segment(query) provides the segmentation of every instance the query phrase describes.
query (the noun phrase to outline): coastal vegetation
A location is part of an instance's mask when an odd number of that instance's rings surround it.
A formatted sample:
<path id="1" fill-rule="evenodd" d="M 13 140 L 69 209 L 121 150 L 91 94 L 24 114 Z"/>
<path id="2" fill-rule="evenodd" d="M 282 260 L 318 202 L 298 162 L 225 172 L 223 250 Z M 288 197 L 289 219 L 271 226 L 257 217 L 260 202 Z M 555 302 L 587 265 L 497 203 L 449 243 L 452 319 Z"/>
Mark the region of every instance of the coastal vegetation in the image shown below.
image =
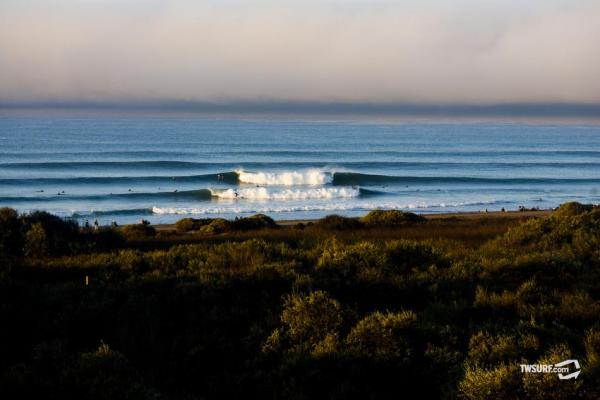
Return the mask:
<path id="1" fill-rule="evenodd" d="M 177 399 L 250 398 L 295 399 L 397 398 L 402 397 L 482 399 L 544 398 L 591 399 L 600 398 L 600 207 L 569 202 L 547 217 L 490 216 L 434 219 L 397 211 L 374 211 L 361 218 L 330 216 L 314 222 L 280 225 L 264 214 L 235 220 L 186 218 L 167 228 L 144 224 L 105 228 L 81 227 L 76 223 L 42 212 L 21 215 L 11 209 L 0 209 L 0 398 Z M 522 373 L 520 364 L 554 364 L 567 359 L 577 359 L 582 369 L 577 379 L 559 380 L 556 374 Z"/>

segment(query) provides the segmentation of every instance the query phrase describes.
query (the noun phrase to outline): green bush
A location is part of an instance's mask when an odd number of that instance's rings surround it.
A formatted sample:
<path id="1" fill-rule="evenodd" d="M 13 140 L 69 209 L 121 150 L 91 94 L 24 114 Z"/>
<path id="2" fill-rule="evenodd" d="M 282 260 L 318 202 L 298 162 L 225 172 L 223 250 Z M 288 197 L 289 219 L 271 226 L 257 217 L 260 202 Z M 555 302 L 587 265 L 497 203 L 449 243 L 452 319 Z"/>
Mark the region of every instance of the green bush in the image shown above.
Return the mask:
<path id="1" fill-rule="evenodd" d="M 323 247 L 323 251 L 317 262 L 317 268 L 324 271 L 337 272 L 344 276 L 351 276 L 367 269 L 371 269 L 382 270 L 386 262 L 386 257 L 379 247 L 372 243 L 368 242 L 361 242 L 349 245 L 348 246 L 333 239 L 326 242 Z"/>
<path id="2" fill-rule="evenodd" d="M 123 247 L 125 243 L 124 237 L 119 230 L 112 227 L 101 227 L 98 229 L 80 232 L 79 239 L 81 241 L 80 250 L 85 251 L 102 252 L 115 250 Z"/>
<path id="3" fill-rule="evenodd" d="M 345 341 L 349 352 L 355 356 L 378 359 L 407 359 L 411 354 L 411 348 L 407 336 L 408 330 L 413 327 L 416 320 L 416 315 L 411 311 L 403 311 L 398 313 L 386 312 L 388 313 L 375 312 L 366 316 L 361 320 L 352 328 Z"/>
<path id="4" fill-rule="evenodd" d="M 584 339 L 584 343 L 586 354 L 586 359 L 589 366 L 600 370 L 600 329 L 596 328 L 592 328 L 587 331 Z"/>
<path id="5" fill-rule="evenodd" d="M 351 244 L 344 244 L 334 239 L 330 239 L 323 244 L 323 250 L 316 264 L 317 268 L 324 271 L 336 271 L 345 276 L 360 274 L 375 274 L 381 277 L 410 273 L 413 269 L 424 270 L 433 265 L 444 268 L 449 266 L 449 261 L 445 259 L 443 253 L 427 243 L 405 240 L 387 241 L 383 245 L 365 241 Z"/>
<path id="6" fill-rule="evenodd" d="M 43 258 L 49 255 L 49 243 L 48 236 L 46 232 L 41 223 L 37 222 L 32 225 L 26 233 L 25 238 L 25 243 L 24 252 L 27 257 L 38 258 Z"/>
<path id="7" fill-rule="evenodd" d="M 211 220 L 209 224 L 202 226 L 198 231 L 204 234 L 219 234 L 232 231 L 232 222 L 221 218 Z"/>
<path id="8" fill-rule="evenodd" d="M 373 210 L 361 219 L 366 225 L 373 226 L 389 226 L 402 225 L 412 223 L 417 223 L 427 221 L 424 217 L 413 213 L 396 210 Z"/>
<path id="9" fill-rule="evenodd" d="M 531 257 L 536 254 L 551 253 L 553 259 L 560 256 L 589 263 L 598 264 L 600 252 L 600 208 L 594 208 L 587 212 L 587 207 L 580 208 L 573 203 L 569 203 L 563 212 L 558 212 L 548 218 L 542 219 L 532 219 L 511 229 L 505 234 L 484 246 L 481 253 L 487 258 L 493 260 L 505 260 L 512 263 L 515 259 Z"/>
<path id="10" fill-rule="evenodd" d="M 587 330 L 584 337 L 585 359 L 582 368 L 584 374 L 581 378 L 585 381 L 585 397 L 591 399 L 596 399 L 600 398 L 600 329 L 596 327 Z"/>
<path id="11" fill-rule="evenodd" d="M 387 255 L 390 272 L 395 273 L 407 273 L 414 269 L 420 270 L 424 270 L 433 265 L 440 268 L 444 268 L 449 267 L 450 263 L 442 250 L 438 249 L 429 243 L 410 240 L 394 240 L 385 243 L 384 253 Z"/>
<path id="12" fill-rule="evenodd" d="M 482 367 L 489 367 L 503 363 L 509 364 L 515 363 L 523 357 L 533 356 L 539 347 L 539 341 L 536 336 L 529 334 L 518 338 L 512 335 L 493 335 L 487 332 L 481 331 L 470 337 L 469 341 L 468 360 L 471 364 Z"/>
<path id="13" fill-rule="evenodd" d="M 31 213 L 20 216 L 22 228 L 24 232 L 29 232 L 35 224 L 37 225 L 36 234 L 40 236 L 43 229 L 45 236 L 44 252 L 49 255 L 54 255 L 71 254 L 77 251 L 81 244 L 81 238 L 79 226 L 75 221 L 66 220 L 46 212 L 40 211 L 36 211 Z"/>
<path id="14" fill-rule="evenodd" d="M 0 208 L 0 253 L 6 256 L 18 256 L 22 253 L 23 239 L 21 233 L 21 223 L 19 220 L 18 214 L 14 209 L 8 208 Z"/>
<path id="15" fill-rule="evenodd" d="M 323 229 L 330 230 L 349 230 L 354 229 L 361 228 L 363 225 L 359 219 L 340 216 L 338 215 L 329 215 L 315 222 L 313 226 Z"/>
<path id="16" fill-rule="evenodd" d="M 464 377 L 459 384 L 459 390 L 462 398 L 472 400 L 487 400 L 491 399 L 504 400 L 508 400 L 522 398 L 522 394 L 521 373 L 517 365 L 508 365 L 502 364 L 493 368 L 487 369 L 474 366 L 467 366 Z"/>
<path id="17" fill-rule="evenodd" d="M 267 228 L 276 228 L 277 225 L 273 219 L 263 214 L 257 214 L 251 216 L 238 219 L 232 221 L 232 229 L 235 230 L 242 230 L 240 231 L 253 230 Z"/>
<path id="18" fill-rule="evenodd" d="M 21 234 L 21 225 L 16 211 L 10 208 L 0 208 L 0 281 L 9 277 L 16 262 L 16 258 L 22 255 L 23 249 L 23 238 Z"/>
<path id="19" fill-rule="evenodd" d="M 140 376 L 131 364 L 123 354 L 110 349 L 108 345 L 101 343 L 97 351 L 88 353 L 83 353 L 76 368 L 70 374 L 71 385 L 75 386 L 76 397 L 97 400 L 104 399 L 108 400 L 123 399 L 156 399 L 156 393 L 145 387 Z"/>
<path id="20" fill-rule="evenodd" d="M 562 204 L 554 213 L 553 216 L 561 218 L 564 217 L 569 217 L 577 215 L 593 210 L 594 206 L 591 204 L 583 204 L 576 202 L 570 202 Z"/>
<path id="21" fill-rule="evenodd" d="M 204 226 L 209 225 L 214 219 L 200 219 L 188 218 L 184 218 L 175 222 L 175 226 L 178 231 L 186 232 L 198 230 Z"/>
<path id="22" fill-rule="evenodd" d="M 122 233 L 126 239 L 131 240 L 141 240 L 145 239 L 152 238 L 156 235 L 156 229 L 150 225 L 144 224 L 133 224 L 131 225 L 127 225 L 122 228 Z"/>
<path id="23" fill-rule="evenodd" d="M 292 294 L 285 297 L 283 310 L 281 314 L 281 320 L 283 327 L 273 332 L 266 341 L 263 350 L 269 350 L 288 347 L 287 351 L 295 353 L 306 353 L 314 355 L 320 355 L 333 352 L 337 348 L 339 329 L 342 323 L 341 307 L 338 301 L 330 297 L 325 291 L 314 291 L 307 295 Z"/>

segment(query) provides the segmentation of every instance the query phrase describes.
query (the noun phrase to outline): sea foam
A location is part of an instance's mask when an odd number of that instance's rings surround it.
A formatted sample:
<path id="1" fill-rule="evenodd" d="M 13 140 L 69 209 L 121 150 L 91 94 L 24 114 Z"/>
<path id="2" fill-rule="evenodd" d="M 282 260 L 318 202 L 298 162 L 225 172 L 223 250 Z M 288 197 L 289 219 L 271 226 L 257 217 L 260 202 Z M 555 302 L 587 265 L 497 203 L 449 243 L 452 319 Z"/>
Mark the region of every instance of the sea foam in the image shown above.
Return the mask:
<path id="1" fill-rule="evenodd" d="M 263 187 L 256 188 L 225 189 L 225 190 L 211 189 L 211 196 L 222 199 L 235 199 L 258 200 L 296 200 L 319 199 L 350 198 L 358 197 L 361 191 L 357 188 L 344 187 L 338 188 L 330 188 L 292 189 L 274 190 Z"/>
<path id="2" fill-rule="evenodd" d="M 310 169 L 303 171 L 262 172 L 248 172 L 241 170 L 237 170 L 238 178 L 239 182 L 244 183 L 264 185 L 284 185 L 288 186 L 297 185 L 322 185 L 332 182 L 333 176 L 331 173 L 318 169 Z"/>
<path id="3" fill-rule="evenodd" d="M 467 206 L 479 206 L 499 204 L 505 204 L 507 203 L 494 200 L 489 201 L 445 203 L 402 203 L 398 202 L 374 203 L 332 202 L 317 204 L 303 204 L 301 205 L 293 203 L 288 205 L 279 204 L 259 205 L 261 203 L 235 203 L 235 205 L 212 206 L 200 207 L 163 207 L 155 206 L 151 209 L 153 214 L 158 215 L 208 215 L 265 213 L 300 212 L 335 212 L 358 211 L 364 212 L 376 209 L 401 210 L 442 210 L 448 208 Z"/>

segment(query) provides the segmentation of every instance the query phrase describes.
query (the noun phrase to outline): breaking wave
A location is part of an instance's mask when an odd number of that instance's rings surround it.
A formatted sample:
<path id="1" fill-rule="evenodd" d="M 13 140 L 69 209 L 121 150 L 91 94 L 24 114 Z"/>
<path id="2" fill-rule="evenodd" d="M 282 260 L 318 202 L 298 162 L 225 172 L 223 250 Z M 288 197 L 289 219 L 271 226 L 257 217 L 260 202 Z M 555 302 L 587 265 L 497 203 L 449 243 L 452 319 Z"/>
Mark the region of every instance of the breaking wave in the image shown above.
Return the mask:
<path id="1" fill-rule="evenodd" d="M 303 171 L 262 172 L 247 172 L 243 170 L 237 170 L 238 179 L 240 183 L 244 183 L 264 185 L 284 185 L 288 186 L 297 185 L 323 185 L 332 182 L 333 177 L 332 173 L 317 169 L 310 169 Z"/>
<path id="2" fill-rule="evenodd" d="M 220 190 L 211 188 L 211 192 L 214 197 L 221 199 L 236 199 L 259 200 L 296 200 L 319 199 L 350 198 L 361 196 L 361 190 L 357 188 L 336 188 L 328 187 L 309 189 L 287 189 L 274 191 L 264 187 L 256 188 L 226 189 Z"/>

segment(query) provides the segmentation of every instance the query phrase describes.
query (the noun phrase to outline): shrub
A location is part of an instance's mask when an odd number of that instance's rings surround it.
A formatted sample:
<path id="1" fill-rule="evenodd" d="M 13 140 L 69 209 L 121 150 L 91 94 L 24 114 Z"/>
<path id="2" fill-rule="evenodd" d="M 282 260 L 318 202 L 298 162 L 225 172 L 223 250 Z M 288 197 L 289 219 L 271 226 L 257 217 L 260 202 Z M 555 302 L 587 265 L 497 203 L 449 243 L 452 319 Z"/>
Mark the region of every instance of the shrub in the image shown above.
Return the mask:
<path id="1" fill-rule="evenodd" d="M 600 368 L 600 329 L 596 328 L 597 329 L 589 329 L 586 333 L 584 340 L 584 343 L 586 354 L 587 363 L 594 366 L 596 368 Z"/>
<path id="2" fill-rule="evenodd" d="M 600 208 L 594 208 L 588 211 L 588 207 L 580 205 L 572 205 L 578 203 L 568 203 L 563 211 L 544 219 L 533 219 L 510 229 L 507 233 L 483 246 L 481 254 L 493 264 L 493 260 L 504 259 L 511 263 L 520 258 L 530 258 L 536 254 L 550 253 L 553 259 L 560 256 L 577 261 L 588 263 L 598 264 L 598 260 L 600 244 Z"/>
<path id="3" fill-rule="evenodd" d="M 97 351 L 82 354 L 78 365 L 71 373 L 70 383 L 76 386 L 77 397 L 92 399 L 147 399 L 156 398 L 156 393 L 144 387 L 141 377 L 123 354 L 110 349 L 108 345 L 101 343 Z"/>
<path id="4" fill-rule="evenodd" d="M 516 291 L 511 291 L 505 290 L 500 293 L 489 292 L 479 285 L 476 290 L 474 303 L 475 307 L 489 308 L 494 311 L 505 311 L 516 312 L 522 316 L 529 316 L 529 313 L 536 311 L 536 305 L 540 303 L 542 298 L 545 294 L 544 290 L 537 284 L 535 280 L 529 280 L 524 282 L 518 287 Z"/>
<path id="5" fill-rule="evenodd" d="M 48 255 L 57 255 L 73 253 L 79 246 L 80 242 L 80 232 L 78 224 L 74 221 L 69 220 L 65 220 L 59 217 L 43 211 L 36 211 L 29 214 L 21 215 L 20 219 L 24 232 L 30 231 L 33 226 L 37 224 L 42 228 L 45 234 L 45 250 Z M 36 228 L 37 234 L 41 234 L 39 228 Z"/>
<path id="6" fill-rule="evenodd" d="M 93 230 L 81 233 L 80 236 L 84 246 L 88 250 L 99 252 L 114 250 L 120 248 L 124 245 L 124 238 L 120 231 L 111 227 L 102 227 L 97 230 Z"/>
<path id="7" fill-rule="evenodd" d="M 404 273 L 409 272 L 414 269 L 424 270 L 432 265 L 445 268 L 449 266 L 450 262 L 446 258 L 442 252 L 428 243 L 408 240 L 397 240 L 385 242 L 385 252 L 389 258 L 388 262 L 391 270 L 395 273 Z"/>
<path id="8" fill-rule="evenodd" d="M 47 256 L 49 252 L 49 245 L 48 238 L 46 232 L 41 223 L 38 222 L 33 224 L 27 232 L 25 236 L 25 245 L 24 250 L 26 256 L 34 258 L 43 258 Z"/>
<path id="9" fill-rule="evenodd" d="M 18 218 L 18 214 L 14 209 L 8 208 L 0 208 L 0 280 L 7 278 L 10 274 L 15 263 L 15 258 L 22 254 L 23 241 L 20 230 L 21 225 Z"/>
<path id="10" fill-rule="evenodd" d="M 224 219 L 218 218 L 216 219 L 212 219 L 210 223 L 201 227 L 199 231 L 204 234 L 218 234 L 227 232 L 231 231 L 232 227 L 232 222 Z"/>
<path id="11" fill-rule="evenodd" d="M 329 230 L 347 230 L 356 229 L 362 227 L 363 225 L 360 220 L 354 218 L 350 218 L 337 215 L 329 215 L 315 222 L 313 226 Z"/>
<path id="12" fill-rule="evenodd" d="M 493 399 L 504 400 L 520 398 L 522 393 L 521 378 L 521 373 L 518 369 L 518 365 L 509 365 L 502 364 L 490 369 L 486 369 L 474 366 L 467 366 L 464 377 L 459 384 L 459 390 L 463 398 L 471 400 L 484 400 Z"/>
<path id="13" fill-rule="evenodd" d="M 213 270 L 242 269 L 247 270 L 260 267 L 264 264 L 268 257 L 267 252 L 268 245 L 263 241 L 253 239 L 238 243 L 224 243 L 214 247 L 207 254 L 204 267 Z"/>
<path id="14" fill-rule="evenodd" d="M 396 210 L 373 210 L 361 219 L 366 225 L 375 226 L 387 226 L 402 225 L 410 223 L 417 223 L 427 221 L 424 217 L 413 213 Z"/>
<path id="15" fill-rule="evenodd" d="M 586 382 L 586 397 L 591 399 L 594 398 L 600 398 L 600 329 L 594 328 L 587 331 L 584 338 L 584 344 L 586 357 L 584 366 L 585 374 L 583 378 Z"/>
<path id="16" fill-rule="evenodd" d="M 595 207 L 591 204 L 583 204 L 576 202 L 569 202 L 563 204 L 554 212 L 553 216 L 558 217 L 566 217 L 578 215 L 592 210 Z"/>
<path id="17" fill-rule="evenodd" d="M 325 271 L 338 272 L 345 276 L 349 276 L 359 274 L 383 277 L 409 273 L 414 269 L 425 270 L 433 265 L 444 268 L 449 266 L 450 262 L 445 258 L 443 253 L 428 243 L 406 240 L 387 241 L 382 245 L 368 241 L 364 241 L 346 245 L 333 238 L 324 243 L 322 252 L 316 264 L 317 268 Z"/>
<path id="18" fill-rule="evenodd" d="M 17 256 L 21 254 L 22 245 L 23 239 L 20 232 L 21 224 L 18 217 L 18 213 L 14 209 L 8 208 L 0 208 L 0 253 L 6 256 Z"/>
<path id="19" fill-rule="evenodd" d="M 353 327 L 347 337 L 346 342 L 349 352 L 354 355 L 364 357 L 371 357 L 377 359 L 404 359 L 410 356 L 411 350 L 407 338 L 407 330 L 413 326 L 417 316 L 411 311 L 403 311 L 398 313 L 386 312 L 388 313 L 375 312 L 366 316 Z"/>
<path id="20" fill-rule="evenodd" d="M 596 301 L 585 291 L 578 290 L 578 291 L 563 293 L 560 294 L 560 305 L 558 311 L 560 317 L 566 321 L 573 322 L 577 320 L 587 321 L 596 321 L 600 313 L 600 302 Z"/>
<path id="21" fill-rule="evenodd" d="M 209 218 L 205 219 L 184 218 L 175 222 L 175 226 L 178 231 L 186 232 L 199 230 L 200 228 L 209 224 L 214 220 Z"/>
<path id="22" fill-rule="evenodd" d="M 291 352 L 323 353 L 325 349 L 333 350 L 337 340 L 338 330 L 342 322 L 341 307 L 338 301 L 330 297 L 325 291 L 314 291 L 307 295 L 292 294 L 285 297 L 284 308 L 281 315 L 281 321 L 284 326 L 283 331 L 291 347 Z M 270 338 L 270 345 L 273 346 L 273 338 Z"/>
<path id="23" fill-rule="evenodd" d="M 370 268 L 382 269 L 386 261 L 385 255 L 379 247 L 370 242 L 360 242 L 350 245 L 345 245 L 332 238 L 324 244 L 323 252 L 317 262 L 317 268 L 327 271 L 338 272 L 345 276 L 354 275 L 362 270 Z"/>
<path id="24" fill-rule="evenodd" d="M 274 228 L 278 226 L 273 219 L 263 214 L 257 214 L 252 216 L 248 217 L 241 218 L 233 221 L 232 226 L 233 230 L 253 230 L 267 228 Z"/>
<path id="25" fill-rule="evenodd" d="M 134 224 L 130 225 L 126 225 L 122 230 L 123 235 L 129 240 L 138 240 L 150 238 L 154 237 L 156 234 L 155 228 L 149 225 L 145 224 Z"/>
<path id="26" fill-rule="evenodd" d="M 508 363 L 515 362 L 522 357 L 533 354 L 539 348 L 539 342 L 536 336 L 531 335 L 527 335 L 518 339 L 511 335 L 493 335 L 487 332 L 481 331 L 471 337 L 469 341 L 468 361 L 474 365 L 486 367 L 493 366 L 502 363 Z"/>

